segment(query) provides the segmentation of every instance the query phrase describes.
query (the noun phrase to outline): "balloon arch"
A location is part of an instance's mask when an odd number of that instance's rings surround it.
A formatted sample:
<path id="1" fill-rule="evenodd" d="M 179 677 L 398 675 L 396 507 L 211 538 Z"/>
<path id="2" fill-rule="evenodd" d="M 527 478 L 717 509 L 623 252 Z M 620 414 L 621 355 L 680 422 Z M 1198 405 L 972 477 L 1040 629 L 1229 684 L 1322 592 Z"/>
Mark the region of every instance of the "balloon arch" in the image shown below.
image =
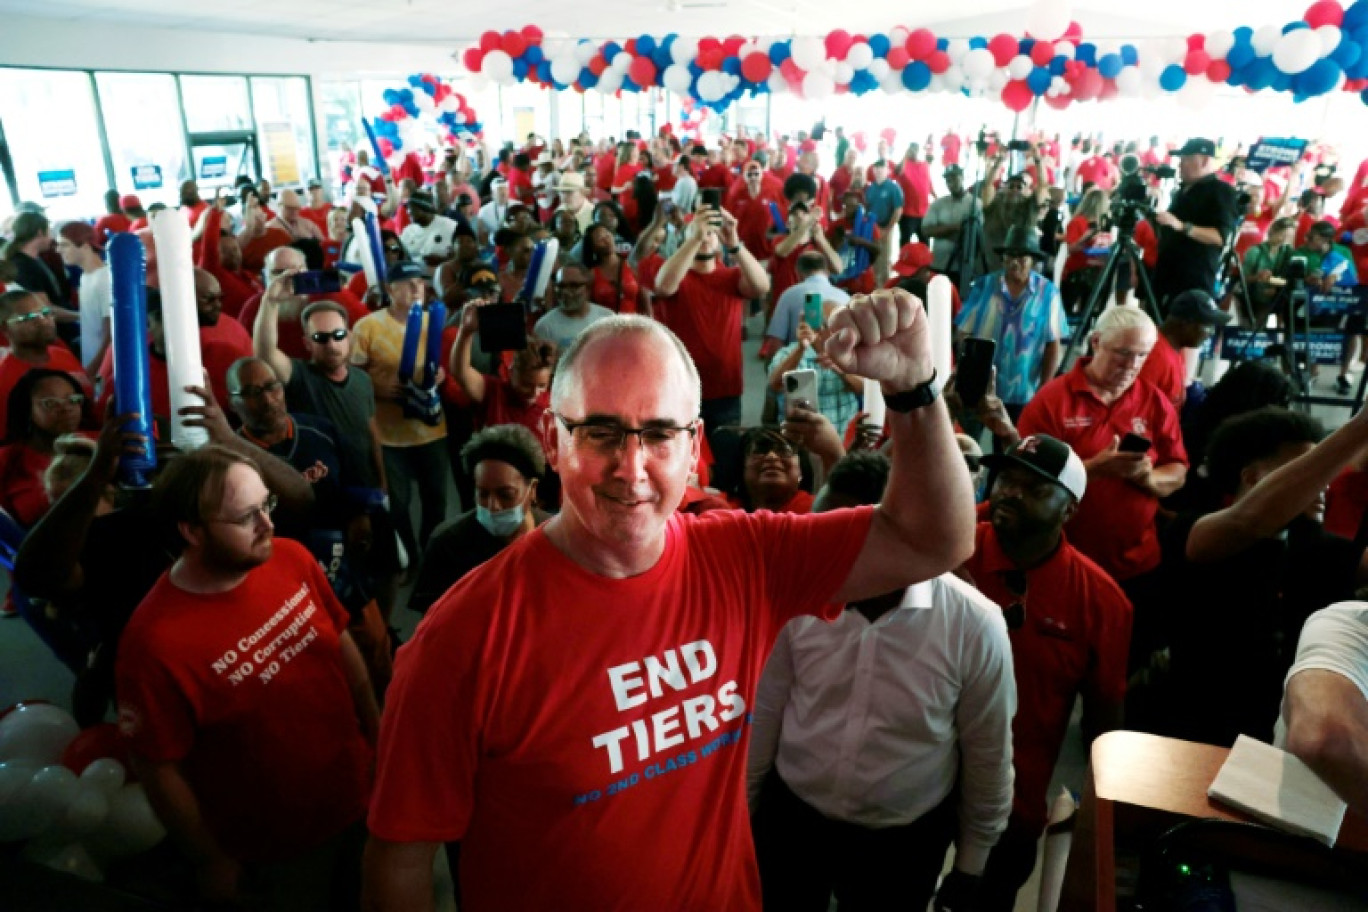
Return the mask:
<path id="1" fill-rule="evenodd" d="M 368 124 L 375 135 L 377 148 L 385 158 L 406 148 L 413 150 L 422 144 L 426 118 L 438 127 L 441 140 L 448 144 L 455 144 L 460 137 L 479 138 L 483 136 L 483 127 L 464 96 L 456 92 L 440 78 L 431 74 L 416 74 L 408 77 L 406 88 L 384 90 L 383 99 L 389 108 Z"/>

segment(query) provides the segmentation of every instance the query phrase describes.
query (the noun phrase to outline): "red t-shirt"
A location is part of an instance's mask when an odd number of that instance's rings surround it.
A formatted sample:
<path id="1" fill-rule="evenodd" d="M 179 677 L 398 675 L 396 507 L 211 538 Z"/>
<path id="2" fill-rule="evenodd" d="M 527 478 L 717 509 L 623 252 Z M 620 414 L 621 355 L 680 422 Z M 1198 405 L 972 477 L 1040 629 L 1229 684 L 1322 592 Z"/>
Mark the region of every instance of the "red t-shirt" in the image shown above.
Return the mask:
<path id="1" fill-rule="evenodd" d="M 1133 609 L 1118 585 L 1104 571 L 1065 540 L 1046 562 L 1026 571 L 1026 595 L 1014 595 L 1004 575 L 1016 568 L 1001 548 L 991 522 L 977 524 L 975 552 L 965 566 L 981 592 L 1003 608 L 1022 603 L 1025 619 L 1020 629 L 1010 630 L 1018 704 L 1013 723 L 1013 764 L 1015 768 L 1013 815 L 1039 832 L 1046 826 L 1048 788 L 1077 694 L 1082 693 L 1109 703 L 1120 703 L 1125 698 L 1127 665 Z"/>
<path id="2" fill-rule="evenodd" d="M 1306 211 L 1302 211 L 1298 216 L 1295 230 L 1294 241 L 1294 247 L 1299 249 L 1305 246 L 1306 237 L 1310 229 L 1316 222 L 1322 219 Z"/>
<path id="3" fill-rule="evenodd" d="M 226 382 L 226 375 L 233 362 L 243 356 L 237 347 L 206 336 L 202 327 L 200 333 L 202 365 L 210 380 L 210 389 L 220 407 L 227 409 L 229 398 Z M 153 417 L 164 426 L 163 430 L 169 427 L 171 412 L 168 366 L 167 361 L 148 351 L 148 379 Z M 95 414 L 101 418 L 109 414 L 114 394 L 113 346 L 107 349 L 98 371 L 101 382 L 101 392 L 96 404 Z"/>
<path id="4" fill-rule="evenodd" d="M 205 227 L 195 247 L 197 265 L 212 274 L 219 283 L 223 295 L 222 308 L 223 315 L 237 318 L 245 304 L 252 296 L 263 291 L 256 277 L 244 271 L 234 272 L 222 266 L 220 244 L 223 213 L 218 207 L 212 207 L 207 211 Z"/>
<path id="5" fill-rule="evenodd" d="M 708 166 L 698 179 L 699 189 L 720 189 L 724 191 L 730 186 L 735 176 L 729 166 L 723 163 Z"/>
<path id="6" fill-rule="evenodd" d="M 502 424 L 521 424 L 540 439 L 541 433 L 541 419 L 550 405 L 549 391 L 542 392 L 533 403 L 528 404 L 521 400 L 507 379 L 492 375 L 484 375 L 485 387 L 485 397 L 476 410 L 476 422 L 479 428 Z"/>
<path id="7" fill-rule="evenodd" d="M 1177 411 L 1181 411 L 1186 397 L 1186 380 L 1187 374 L 1186 363 L 1181 352 L 1172 345 L 1163 334 L 1159 332 L 1156 344 L 1145 361 L 1140 373 L 1140 379 L 1148 381 L 1167 397 Z"/>
<path id="8" fill-rule="evenodd" d="M 307 207 L 301 208 L 300 215 L 312 222 L 319 228 L 321 234 L 324 238 L 328 238 L 328 233 L 327 218 L 330 211 L 330 207 L 326 205 L 317 208 Z"/>
<path id="9" fill-rule="evenodd" d="M 638 312 L 639 283 L 632 269 L 626 265 L 625 258 L 620 255 L 621 270 L 620 274 L 615 270 L 610 272 L 605 266 L 595 267 L 592 271 L 592 279 L 589 292 L 591 302 L 608 308 L 616 313 L 633 314 Z M 620 275 L 620 290 L 618 284 Z"/>
<path id="10" fill-rule="evenodd" d="M 1141 220 L 1137 224 L 1133 234 L 1133 239 L 1141 249 L 1143 262 L 1151 270 L 1157 265 L 1158 242 L 1157 235 L 1148 220 Z"/>
<path id="11" fill-rule="evenodd" d="M 314 558 L 299 543 L 277 538 L 272 557 L 232 590 L 215 594 L 191 594 L 179 589 L 165 573 L 133 614 L 120 643 L 116 672 L 120 728 L 136 754 L 152 762 L 179 762 L 210 831 L 229 855 L 245 862 L 295 858 L 362 818 L 367 808 L 372 751 L 363 739 L 343 666 L 339 636 L 347 630 L 348 616 Z"/>
<path id="12" fill-rule="evenodd" d="M 668 314 L 666 324 L 679 337 L 694 360 L 702 382 L 702 399 L 707 400 L 741 395 L 743 391 L 743 375 L 740 324 L 747 302 L 741 294 L 741 273 L 737 267 L 718 266 L 708 274 L 689 269 L 675 295 L 665 298 Z"/>
<path id="13" fill-rule="evenodd" d="M 1089 220 L 1083 216 L 1074 216 L 1068 223 L 1065 233 L 1065 243 L 1071 245 L 1080 241 L 1092 230 Z M 1067 255 L 1062 275 L 1067 276 L 1074 272 L 1087 266 L 1089 258 L 1085 252 L 1081 250 L 1076 252 L 1071 252 Z"/>
<path id="14" fill-rule="evenodd" d="M 595 188 L 606 194 L 611 193 L 613 176 L 617 166 L 615 153 L 608 152 L 599 154 L 594 160 L 595 180 Z"/>
<path id="15" fill-rule="evenodd" d="M 752 197 L 742 181 L 738 183 L 742 191 L 733 195 L 727 208 L 737 220 L 738 239 L 755 258 L 762 261 L 769 258 L 774 250 L 770 234 L 774 226 L 773 217 L 769 207 L 772 202 L 783 210 L 782 193 L 773 193 L 762 185 L 760 193 Z"/>
<path id="16" fill-rule="evenodd" d="M 1113 187 L 1115 182 L 1112 166 L 1105 158 L 1096 155 L 1085 160 L 1078 166 L 1077 173 L 1079 180 L 1084 184 L 1091 184 L 1109 192 Z"/>
<path id="17" fill-rule="evenodd" d="M 839 210 L 845 193 L 850 187 L 853 181 L 853 172 L 847 167 L 843 165 L 835 169 L 829 181 L 828 185 L 830 196 L 830 200 Z"/>
<path id="18" fill-rule="evenodd" d="M 1144 379 L 1137 379 L 1125 393 L 1108 407 L 1089 388 L 1084 372 L 1092 358 L 1079 358 L 1071 372 L 1056 378 L 1041 388 L 1023 412 L 1017 428 L 1022 436 L 1043 432 L 1069 444 L 1082 460 L 1089 459 L 1110 445 L 1113 437 L 1122 438 L 1131 431 L 1147 438 L 1154 444 L 1149 454 L 1156 468 L 1173 463 L 1187 464 L 1177 413 L 1166 396 Z M 1125 480 L 1107 476 L 1089 476 L 1087 491 L 1068 527 L 1072 542 L 1120 582 L 1157 567 L 1160 559 L 1160 547 L 1154 523 L 1159 501 Z"/>
<path id="19" fill-rule="evenodd" d="M 800 488 L 786 504 L 773 512 L 784 513 L 806 514 L 811 513 L 811 509 L 815 499 L 814 495 Z M 744 509 L 744 504 L 738 496 L 728 496 L 726 504 L 733 509 Z"/>
<path id="20" fill-rule="evenodd" d="M 904 161 L 893 175 L 904 194 L 903 215 L 915 218 L 924 217 L 929 207 L 929 203 L 933 192 L 931 173 L 925 161 Z"/>
<path id="21" fill-rule="evenodd" d="M 959 136 L 953 133 L 948 133 L 942 139 L 940 144 L 942 151 L 942 164 L 947 167 L 951 165 L 958 164 L 962 141 Z"/>
<path id="22" fill-rule="evenodd" d="M 746 721 L 758 678 L 778 631 L 793 616 L 837 613 L 830 600 L 849 573 L 869 529 L 871 508 L 807 515 L 713 511 L 700 517 L 676 512 L 667 523 L 665 550 L 653 568 L 637 576 L 614 580 L 590 573 L 563 555 L 539 528 L 460 581 L 437 603 L 398 658 L 382 725 L 377 782 L 369 823 L 372 835 L 393 842 L 461 840 L 461 900 L 468 911 L 543 909 L 583 910 L 706 909 L 715 912 L 757 912 L 762 907 L 745 797 Z"/>
<path id="23" fill-rule="evenodd" d="M 797 268 L 797 261 L 803 253 L 818 250 L 815 244 L 808 242 L 801 245 L 785 256 L 773 256 L 770 263 L 771 285 L 771 300 L 777 302 L 784 291 L 798 283 Z M 776 238 L 774 243 L 778 244 L 779 238 Z"/>
<path id="24" fill-rule="evenodd" d="M 1327 490 L 1324 529 L 1332 534 L 1351 540 L 1356 538 L 1365 513 L 1368 509 L 1368 472 L 1349 467 L 1343 470 L 1332 482 Z"/>
<path id="25" fill-rule="evenodd" d="M 251 334 L 239 321 L 221 313 L 219 319 L 214 326 L 200 328 L 201 345 L 217 344 L 222 345 L 234 351 L 237 357 L 247 357 L 253 355 L 253 346 Z"/>
<path id="26" fill-rule="evenodd" d="M 9 395 L 20 379 L 28 372 L 36 367 L 68 373 L 78 382 L 88 399 L 94 395 L 93 387 L 80 362 L 67 346 L 59 342 L 48 347 L 48 363 L 41 365 L 32 365 L 13 355 L 9 349 L 0 349 L 0 437 L 7 426 L 7 412 Z"/>
<path id="27" fill-rule="evenodd" d="M 280 319 L 278 331 L 278 346 L 287 356 L 307 360 L 311 357 L 305 344 L 303 327 L 298 319 Z M 328 300 L 339 304 L 347 310 L 349 317 L 349 325 L 353 326 L 370 312 L 355 294 L 350 293 L 350 285 L 340 291 L 309 297 L 310 302 Z M 263 295 L 257 294 L 246 302 L 238 319 L 242 326 L 250 328 L 254 326 Z"/>
<path id="28" fill-rule="evenodd" d="M 53 458 L 53 454 L 40 452 L 22 442 L 0 447 L 0 507 L 23 528 L 31 528 L 49 508 L 50 504 L 43 482 L 43 476 Z"/>
<path id="29" fill-rule="evenodd" d="M 101 242 L 102 246 L 107 243 L 107 238 L 111 235 L 117 233 L 124 233 L 130 231 L 133 222 L 128 216 L 122 213 L 111 213 L 103 216 L 96 221 L 94 228 L 96 236 Z"/>

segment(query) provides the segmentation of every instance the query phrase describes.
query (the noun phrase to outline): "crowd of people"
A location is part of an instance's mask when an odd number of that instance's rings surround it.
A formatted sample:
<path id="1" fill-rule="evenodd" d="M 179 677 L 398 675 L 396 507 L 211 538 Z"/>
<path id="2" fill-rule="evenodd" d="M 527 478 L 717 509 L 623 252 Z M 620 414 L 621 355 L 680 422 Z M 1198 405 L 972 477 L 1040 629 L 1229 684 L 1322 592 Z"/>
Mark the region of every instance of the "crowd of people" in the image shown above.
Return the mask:
<path id="1" fill-rule="evenodd" d="M 1177 145 L 929 136 L 897 158 L 887 136 L 871 158 L 839 127 L 828 137 L 724 136 L 710 144 L 673 135 L 510 145 L 488 161 L 462 146 L 381 172 L 359 151 L 336 186 L 279 190 L 248 178 L 209 201 L 187 180 L 178 208 L 153 213 L 112 191 L 99 218 L 52 224 L 38 205 L 20 204 L 0 256 L 1 533 L 15 568 L 8 606 L 77 677 L 72 707 L 85 726 L 116 713 L 137 773 L 207 903 L 246 909 L 429 908 L 434 855 L 445 846 L 463 909 L 826 909 L 888 906 L 1009 911 L 1035 866 L 1053 770 L 1081 699 L 1084 742 L 1121 727 L 1228 746 L 1243 733 L 1296 752 L 1355 808 L 1368 811 L 1368 606 L 1352 601 L 1368 576 L 1368 417 L 1359 412 L 1331 434 L 1291 405 L 1292 385 L 1272 362 L 1237 363 L 1209 391 L 1190 384 L 1189 358 L 1238 308 L 1217 282 L 1225 247 L 1242 253 L 1256 313 L 1269 318 L 1293 258 L 1319 288 L 1356 284 L 1368 247 L 1368 161 L 1349 181 L 1330 172 L 1329 149 L 1260 176 L 1204 138 Z M 147 361 L 153 438 L 135 433 L 116 378 L 107 243 L 123 231 L 147 250 Z M 184 218 L 193 226 L 195 307 L 205 379 L 175 416 L 151 219 Z M 1135 230 L 1156 300 L 1111 304 L 1086 325 L 1070 326 L 1112 240 L 1111 193 L 1138 180 L 1154 210 Z M 926 289 L 941 274 L 954 282 L 953 338 L 991 348 L 983 385 L 936 373 Z M 753 318 L 763 319 L 764 390 L 747 390 L 743 341 Z M 157 455 L 152 488 L 129 487 L 120 460 Z M 210 443 L 185 453 L 169 446 L 173 418 L 204 431 Z M 366 216 L 377 221 L 384 278 L 365 268 Z M 425 615 L 398 655 L 397 610 Z M 495 340 L 494 320 L 513 304 L 515 344 Z M 403 366 L 412 332 L 439 360 Z M 764 398 L 762 423 L 743 425 L 745 394 Z M 1144 169 L 1177 157 L 1176 189 Z M 555 250 L 542 292 L 537 263 Z M 1338 222 L 1322 206 L 1345 193 Z"/>

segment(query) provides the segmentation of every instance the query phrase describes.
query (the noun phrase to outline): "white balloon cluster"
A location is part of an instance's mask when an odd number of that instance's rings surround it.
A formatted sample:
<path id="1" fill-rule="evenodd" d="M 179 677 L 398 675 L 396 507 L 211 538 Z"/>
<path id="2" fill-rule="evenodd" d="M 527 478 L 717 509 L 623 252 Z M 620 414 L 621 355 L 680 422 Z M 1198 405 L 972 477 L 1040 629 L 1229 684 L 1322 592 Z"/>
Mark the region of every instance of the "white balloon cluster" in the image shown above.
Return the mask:
<path id="1" fill-rule="evenodd" d="M 144 852 L 159 843 L 167 833 L 153 811 L 141 784 L 127 784 L 123 764 L 111 758 L 96 759 L 78 775 L 59 763 L 64 749 L 80 733 L 76 722 L 62 709 L 46 704 L 22 704 L 0 719 L 0 844 L 31 840 L 22 853 L 26 859 L 91 880 L 102 880 L 101 862 Z"/>

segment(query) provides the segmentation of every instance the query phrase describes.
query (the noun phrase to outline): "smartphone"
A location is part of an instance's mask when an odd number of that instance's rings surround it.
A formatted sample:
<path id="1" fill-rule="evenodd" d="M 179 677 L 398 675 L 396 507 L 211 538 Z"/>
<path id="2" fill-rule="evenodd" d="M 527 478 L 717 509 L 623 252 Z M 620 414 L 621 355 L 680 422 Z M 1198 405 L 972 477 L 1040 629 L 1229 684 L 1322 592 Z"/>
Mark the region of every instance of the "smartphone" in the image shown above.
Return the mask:
<path id="1" fill-rule="evenodd" d="M 882 430 L 884 426 L 886 417 L 886 408 L 881 385 L 879 381 L 868 378 L 863 378 L 863 410 L 866 415 L 865 424 Z"/>
<path id="2" fill-rule="evenodd" d="M 336 269 L 325 269 L 323 270 L 311 270 L 298 273 L 293 276 L 293 290 L 296 295 L 311 295 L 340 292 L 341 288 L 340 272 Z"/>
<path id="3" fill-rule="evenodd" d="M 486 353 L 502 351 L 521 351 L 527 347 L 526 316 L 523 306 L 515 303 L 501 303 L 480 306 L 477 311 L 479 340 L 481 350 Z"/>
<path id="4" fill-rule="evenodd" d="M 803 319 L 809 328 L 815 331 L 821 329 L 823 314 L 823 301 L 820 293 L 810 293 L 805 296 L 804 303 Z"/>
<path id="5" fill-rule="evenodd" d="M 1140 435 L 1133 433 L 1127 433 L 1119 443 L 1118 450 L 1125 453 L 1143 454 L 1148 452 L 1152 447 L 1152 442 L 1148 439 Z"/>
<path id="6" fill-rule="evenodd" d="M 722 201 L 722 193 L 720 189 L 716 188 L 707 188 L 701 190 L 700 195 L 703 207 L 721 210 Z"/>
<path id="7" fill-rule="evenodd" d="M 996 343 L 993 339 L 966 337 L 961 344 L 959 359 L 956 366 L 955 388 L 965 408 L 976 408 L 988 389 L 995 355 Z"/>
<path id="8" fill-rule="evenodd" d="M 812 410 L 816 410 L 818 406 L 817 373 L 811 369 L 800 369 L 784 373 L 783 378 L 784 387 L 786 398 L 786 414 L 793 414 L 796 405 L 801 404 Z"/>
<path id="9" fill-rule="evenodd" d="M 660 199 L 661 210 L 664 214 L 669 215 L 673 213 L 675 209 L 675 204 L 672 198 L 664 197 Z"/>

